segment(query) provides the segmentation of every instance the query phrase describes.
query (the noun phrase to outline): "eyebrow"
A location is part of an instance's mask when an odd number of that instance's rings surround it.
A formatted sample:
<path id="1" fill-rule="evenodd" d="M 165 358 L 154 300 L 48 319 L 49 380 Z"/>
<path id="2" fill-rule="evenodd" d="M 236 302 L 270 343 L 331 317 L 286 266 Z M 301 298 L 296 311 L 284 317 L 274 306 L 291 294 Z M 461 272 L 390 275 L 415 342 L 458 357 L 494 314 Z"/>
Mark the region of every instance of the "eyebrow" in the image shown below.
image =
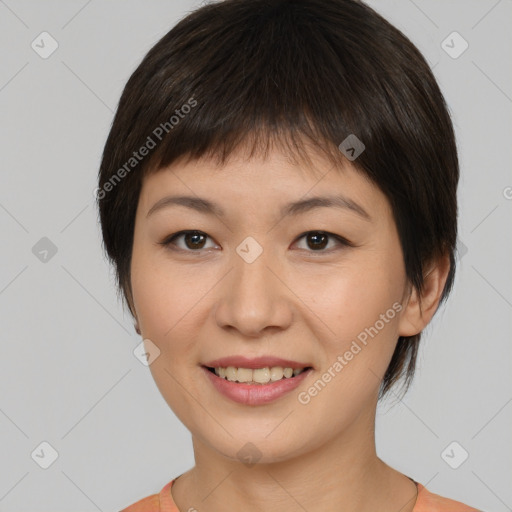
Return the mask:
<path id="1" fill-rule="evenodd" d="M 331 196 L 316 196 L 306 199 L 290 203 L 284 206 L 280 212 L 282 217 L 299 215 L 320 207 L 332 207 L 351 211 L 357 214 L 366 220 L 371 221 L 372 219 L 365 209 L 353 200 L 342 195 Z M 203 198 L 188 196 L 166 196 L 158 201 L 151 207 L 146 216 L 147 217 L 162 209 L 175 205 L 183 206 L 199 212 L 210 215 L 215 215 L 219 217 L 225 217 L 225 212 L 219 205 Z"/>

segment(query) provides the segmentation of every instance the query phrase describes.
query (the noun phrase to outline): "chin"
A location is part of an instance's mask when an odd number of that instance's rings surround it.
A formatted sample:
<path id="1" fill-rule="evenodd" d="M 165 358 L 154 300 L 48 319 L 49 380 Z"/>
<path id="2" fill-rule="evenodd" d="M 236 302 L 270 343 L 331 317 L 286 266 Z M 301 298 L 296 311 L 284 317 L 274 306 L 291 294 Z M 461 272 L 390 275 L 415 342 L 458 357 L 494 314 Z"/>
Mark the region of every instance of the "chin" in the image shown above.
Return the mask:
<path id="1" fill-rule="evenodd" d="M 225 457 L 235 462 L 240 462 L 249 467 L 265 464 L 271 464 L 288 461 L 303 454 L 307 449 L 303 439 L 296 442 L 288 437 L 284 436 L 277 436 L 271 440 L 274 434 L 267 435 L 271 430 L 267 429 L 263 432 L 245 436 L 238 436 L 235 438 L 228 437 L 221 440 L 212 439 L 208 440 L 207 444 L 216 451 Z"/>

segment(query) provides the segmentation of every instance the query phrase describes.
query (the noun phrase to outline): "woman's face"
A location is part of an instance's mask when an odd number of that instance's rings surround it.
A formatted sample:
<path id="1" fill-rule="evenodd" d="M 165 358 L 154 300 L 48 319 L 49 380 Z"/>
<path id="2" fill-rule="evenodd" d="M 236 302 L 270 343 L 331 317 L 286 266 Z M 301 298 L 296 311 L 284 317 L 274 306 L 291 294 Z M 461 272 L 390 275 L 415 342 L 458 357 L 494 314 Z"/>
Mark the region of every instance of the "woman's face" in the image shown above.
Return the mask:
<path id="1" fill-rule="evenodd" d="M 383 193 L 347 163 L 344 169 L 334 168 L 316 155 L 314 169 L 297 166 L 275 151 L 266 161 L 233 159 L 221 168 L 206 160 L 175 164 L 146 178 L 143 185 L 136 215 L 131 274 L 135 312 L 148 351 L 159 354 L 149 366 L 157 386 L 173 411 L 200 442 L 234 461 L 246 455 L 261 457 L 260 462 L 284 460 L 305 453 L 350 432 L 368 432 L 375 410 L 379 387 L 401 331 L 402 304 L 407 288 L 402 252 L 390 207 Z M 228 356 L 281 358 L 297 363 L 293 366 L 313 368 L 301 375 L 265 384 L 244 384 L 223 380 L 207 370 L 203 365 Z M 279 369 L 252 373 L 247 369 L 229 375 L 245 379 L 280 378 Z M 319 198 L 331 198 L 331 205 L 310 202 L 290 209 L 289 204 Z M 253 366 L 259 368 L 280 366 L 255 361 Z M 188 196 L 190 200 L 160 201 L 177 196 Z M 184 230 L 200 231 L 195 234 L 170 236 Z"/>

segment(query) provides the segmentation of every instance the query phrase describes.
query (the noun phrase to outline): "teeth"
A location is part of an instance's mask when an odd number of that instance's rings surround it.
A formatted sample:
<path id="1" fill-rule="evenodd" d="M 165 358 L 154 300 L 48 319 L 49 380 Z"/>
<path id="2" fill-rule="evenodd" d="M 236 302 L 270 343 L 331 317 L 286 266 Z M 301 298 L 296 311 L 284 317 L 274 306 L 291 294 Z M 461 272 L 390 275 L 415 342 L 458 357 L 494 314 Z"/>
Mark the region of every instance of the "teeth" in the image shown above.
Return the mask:
<path id="1" fill-rule="evenodd" d="M 251 382 L 253 379 L 253 371 L 249 369 L 241 368 L 239 368 L 236 373 L 236 380 L 239 382 Z"/>
<path id="2" fill-rule="evenodd" d="M 264 384 L 276 381 L 298 375 L 304 371 L 304 368 L 300 369 L 296 369 L 279 367 L 267 367 L 258 369 L 238 368 L 230 366 L 226 368 L 219 367 L 215 368 L 215 374 L 220 377 L 234 382 L 235 381 L 243 383 L 260 384 Z"/>
<path id="3" fill-rule="evenodd" d="M 270 370 L 270 379 L 273 381 L 277 381 L 282 379 L 284 374 L 283 372 L 283 368 L 281 367 L 272 367 Z"/>
<path id="4" fill-rule="evenodd" d="M 263 384 L 270 382 L 270 369 L 267 367 L 262 369 L 248 370 L 243 370 L 251 374 L 252 372 L 252 379 L 249 379 L 245 382 L 250 382 L 251 380 L 258 383 Z M 243 369 L 238 368 L 238 372 L 240 373 Z"/>

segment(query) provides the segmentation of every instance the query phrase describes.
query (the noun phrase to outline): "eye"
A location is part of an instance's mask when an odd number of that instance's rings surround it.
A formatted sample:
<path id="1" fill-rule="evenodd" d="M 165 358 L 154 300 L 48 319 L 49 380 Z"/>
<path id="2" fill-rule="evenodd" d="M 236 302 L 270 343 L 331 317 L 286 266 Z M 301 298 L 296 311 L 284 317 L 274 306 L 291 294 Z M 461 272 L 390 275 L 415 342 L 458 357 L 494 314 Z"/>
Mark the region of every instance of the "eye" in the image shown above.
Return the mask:
<path id="1" fill-rule="evenodd" d="M 178 250 L 182 250 L 190 252 L 196 252 L 209 247 L 205 247 L 205 239 L 211 238 L 206 233 L 196 230 L 185 230 L 173 234 L 167 237 L 161 242 L 158 243 L 166 247 L 173 245 L 177 246 Z M 186 247 L 179 247 L 175 240 L 181 239 L 182 237 Z"/>
<path id="2" fill-rule="evenodd" d="M 205 246 L 206 240 L 210 238 L 206 233 L 196 230 L 184 230 L 168 236 L 163 241 L 159 242 L 160 245 L 174 249 L 174 247 L 178 250 L 189 252 L 198 252 L 204 249 L 212 248 Z M 307 245 L 306 249 L 310 252 L 329 252 L 336 249 L 336 245 L 348 247 L 354 247 L 354 245 L 346 239 L 338 235 L 323 231 L 309 231 L 297 237 L 297 240 L 305 239 Z M 330 250 L 324 250 L 329 244 L 329 239 L 335 241 L 335 247 Z M 182 239 L 185 245 L 180 247 L 176 241 Z"/>
<path id="3" fill-rule="evenodd" d="M 297 240 L 305 239 L 307 245 L 306 249 L 313 249 L 309 252 L 332 252 L 329 250 L 324 250 L 327 245 L 328 247 L 329 239 L 334 239 L 337 245 L 353 247 L 353 244 L 346 239 L 338 235 L 331 233 L 323 231 L 309 231 L 300 236 Z"/>

